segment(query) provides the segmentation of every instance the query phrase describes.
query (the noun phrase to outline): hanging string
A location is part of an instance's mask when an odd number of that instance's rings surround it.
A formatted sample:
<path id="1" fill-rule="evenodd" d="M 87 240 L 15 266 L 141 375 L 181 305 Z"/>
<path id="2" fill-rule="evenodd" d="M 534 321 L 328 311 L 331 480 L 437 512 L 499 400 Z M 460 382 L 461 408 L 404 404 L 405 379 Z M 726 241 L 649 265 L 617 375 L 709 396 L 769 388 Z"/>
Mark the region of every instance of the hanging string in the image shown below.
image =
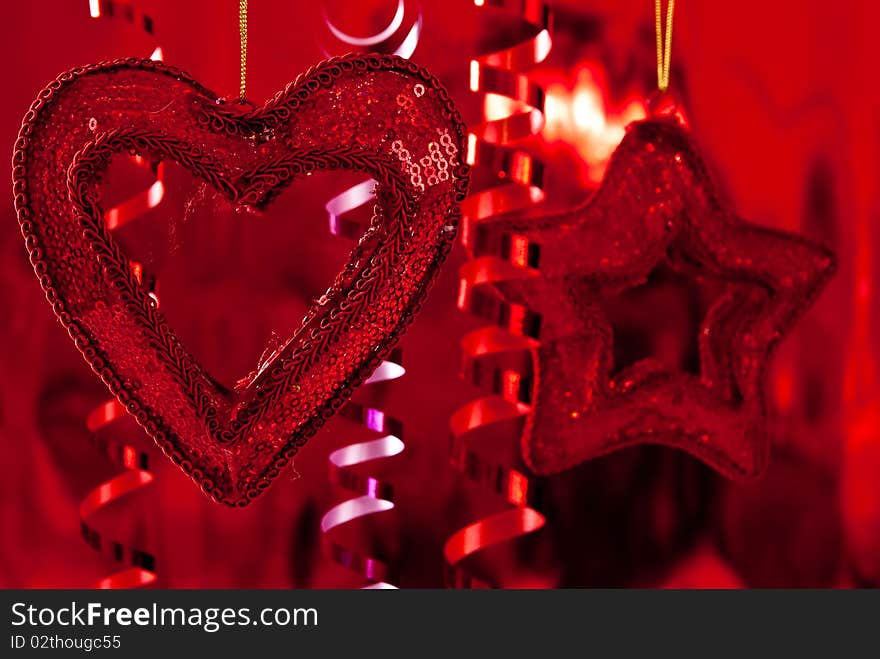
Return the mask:
<path id="1" fill-rule="evenodd" d="M 239 0 L 239 26 L 240 48 L 240 73 L 239 96 L 240 100 L 244 101 L 246 93 L 247 55 L 247 16 L 248 4 L 247 0 Z"/>
<path id="2" fill-rule="evenodd" d="M 666 14 L 665 39 L 662 21 L 662 0 L 655 0 L 655 25 L 657 60 L 657 69 L 658 87 L 661 92 L 666 92 L 669 86 L 669 79 L 674 10 L 675 0 L 669 0 Z"/>

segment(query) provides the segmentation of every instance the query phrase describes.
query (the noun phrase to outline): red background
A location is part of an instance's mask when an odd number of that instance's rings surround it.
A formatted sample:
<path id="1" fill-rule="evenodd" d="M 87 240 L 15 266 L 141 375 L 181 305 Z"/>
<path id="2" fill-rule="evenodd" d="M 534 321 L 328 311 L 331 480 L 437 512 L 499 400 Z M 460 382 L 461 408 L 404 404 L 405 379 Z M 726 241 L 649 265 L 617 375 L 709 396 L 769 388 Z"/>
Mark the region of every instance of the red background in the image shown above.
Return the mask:
<path id="1" fill-rule="evenodd" d="M 840 257 L 840 273 L 777 354 L 769 388 L 775 456 L 764 480 L 732 486 L 685 455 L 651 446 L 598 460 L 548 482 L 549 525 L 534 538 L 491 551 L 486 569 L 503 585 L 622 586 L 843 586 L 880 584 L 880 389 L 875 368 L 880 328 L 875 295 L 878 284 L 880 129 L 876 34 L 880 10 L 856 0 L 712 3 L 681 0 L 677 5 L 672 82 L 685 98 L 689 118 L 723 189 L 743 216 L 762 224 L 801 232 L 829 243 Z M 9 194 L 0 231 L 0 587 L 76 587 L 90 584 L 114 568 L 81 541 L 77 509 L 82 496 L 116 470 L 91 447 L 82 419 L 107 396 L 54 319 L 28 266 Z M 222 379 L 233 380 L 249 372 L 273 333 L 284 336 L 296 325 L 308 299 L 321 293 L 346 254 L 347 243 L 327 235 L 323 203 L 351 181 L 327 177 L 297 185 L 261 217 L 239 216 L 200 198 L 195 183 L 171 171 L 168 198 L 149 225 L 122 238 L 134 253 L 157 266 L 163 309 L 195 354 Z M 241 512 L 209 502 L 182 474 L 155 455 L 156 483 L 108 510 L 100 522 L 115 535 L 134 539 L 156 554 L 160 585 L 172 587 L 315 587 L 360 585 L 358 579 L 322 556 L 318 526 L 321 513 L 344 496 L 325 477 L 329 451 L 362 435 L 347 422 L 335 418 L 294 461 L 299 478 L 281 477 L 261 499 Z M 459 338 L 480 324 L 455 309 L 457 270 L 465 255 L 454 251 L 422 314 L 403 341 L 408 374 L 382 391 L 384 407 L 407 422 L 406 452 L 381 467 L 397 489 L 398 509 L 350 530 L 352 539 L 390 558 L 399 567 L 402 586 L 442 586 L 442 543 L 458 527 L 504 505 L 462 481 L 448 465 L 448 415 L 479 392 L 458 381 Z M 89 19 L 87 0 L 6 3 L 3 19 L 5 101 L 0 110 L 0 141 L 11 151 L 22 116 L 39 89 L 62 71 L 86 62 L 151 52 L 155 42 L 126 23 Z M 559 90 L 574 91 L 583 62 L 607 75 L 606 101 L 610 112 L 653 84 L 653 3 L 646 0 L 573 2 L 551 2 L 557 13 L 554 51 L 535 76 Z M 138 5 L 152 17 L 167 60 L 219 92 L 234 97 L 238 83 L 237 2 L 145 0 Z M 321 57 L 319 18 L 310 3 L 251 0 L 248 96 L 259 103 Z M 468 120 L 477 120 L 480 108 L 467 86 L 468 57 L 504 29 L 466 1 L 423 2 L 424 31 L 414 58 L 443 80 Z M 562 203 L 584 195 L 577 145 L 545 144 L 551 202 Z M 324 6 L 340 26 L 364 35 L 386 24 L 395 7 L 389 0 L 333 1 Z"/>

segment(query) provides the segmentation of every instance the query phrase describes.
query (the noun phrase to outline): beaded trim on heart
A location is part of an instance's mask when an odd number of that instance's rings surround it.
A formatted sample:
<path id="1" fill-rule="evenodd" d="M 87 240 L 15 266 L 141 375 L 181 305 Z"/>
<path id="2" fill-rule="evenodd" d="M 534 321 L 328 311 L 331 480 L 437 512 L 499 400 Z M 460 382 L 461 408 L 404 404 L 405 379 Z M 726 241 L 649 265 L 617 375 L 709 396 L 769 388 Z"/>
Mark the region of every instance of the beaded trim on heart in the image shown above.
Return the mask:
<path id="1" fill-rule="evenodd" d="M 469 168 L 458 159 L 464 152 L 464 126 L 441 84 L 423 68 L 393 56 L 347 56 L 318 64 L 261 107 L 254 110 L 215 101 L 215 95 L 178 70 L 150 60 L 127 59 L 93 65 L 68 71 L 44 89 L 26 114 L 13 156 L 13 186 L 17 213 L 32 264 L 50 304 L 83 355 L 112 392 L 172 460 L 183 468 L 214 499 L 232 505 L 246 505 L 268 486 L 300 448 L 374 370 L 411 322 L 452 243 L 458 220 L 457 205 L 466 193 Z M 261 371 L 252 376 L 241 398 L 227 402 L 204 385 L 206 374 L 187 353 L 130 272 L 127 261 L 102 220 L 95 182 L 114 154 L 128 149 L 157 158 L 172 158 L 218 191 L 232 203 L 263 207 L 296 177 L 320 170 L 351 169 L 366 171 L 378 181 L 377 198 L 382 209 L 323 300 L 311 308 L 298 332 Z M 82 310 L 64 300 L 34 221 L 28 187 L 29 146 L 45 109 L 68 84 L 95 73 L 140 70 L 163 74 L 192 88 L 198 122 L 207 131 L 259 142 L 284 139 L 284 154 L 241 171 L 227 171 L 215 156 L 176 137 L 137 127 L 108 130 L 85 142 L 72 159 L 67 176 L 68 199 L 81 223 L 82 234 L 101 268 L 105 283 L 123 301 L 124 307 L 156 351 L 169 375 L 190 397 L 215 444 L 202 452 L 182 439 L 125 376 L 82 321 Z M 415 81 L 415 96 L 430 90 L 450 128 L 439 133 L 433 150 L 416 165 L 389 128 L 384 138 L 392 144 L 385 154 L 365 143 L 319 149 L 285 130 L 319 90 L 332 89 L 339 76 L 393 71 Z M 319 400 L 284 443 L 274 447 L 271 460 L 256 463 L 253 451 L 234 463 L 244 437 L 267 422 L 278 400 L 344 337 L 343 332 L 370 310 L 371 295 L 390 280 L 381 267 L 405 258 L 422 270 L 405 303 L 368 355 L 327 397 Z M 444 234 L 415 258 L 419 245 L 410 245 L 413 217 L 425 200 L 425 178 L 429 186 L 450 180 L 452 203 L 446 211 Z M 226 463 L 210 462 L 207 452 L 218 453 Z M 383 218 L 400 220 L 383 224 Z"/>

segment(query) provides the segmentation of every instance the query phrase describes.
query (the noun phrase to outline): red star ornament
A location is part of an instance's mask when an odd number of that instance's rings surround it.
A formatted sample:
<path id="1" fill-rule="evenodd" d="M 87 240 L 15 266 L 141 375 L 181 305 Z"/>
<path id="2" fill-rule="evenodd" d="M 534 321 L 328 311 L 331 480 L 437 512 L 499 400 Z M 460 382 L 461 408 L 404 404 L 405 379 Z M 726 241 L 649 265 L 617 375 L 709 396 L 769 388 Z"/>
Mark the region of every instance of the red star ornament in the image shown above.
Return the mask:
<path id="1" fill-rule="evenodd" d="M 659 443 L 685 450 L 731 478 L 745 478 L 761 474 L 768 460 L 765 389 L 769 360 L 776 344 L 815 298 L 836 268 L 832 252 L 803 238 L 747 223 L 727 207 L 716 192 L 691 136 L 675 116 L 664 116 L 633 123 L 612 157 L 600 188 L 587 202 L 569 211 L 532 217 L 506 218 L 479 226 L 473 243 L 476 255 L 495 254 L 539 270 L 531 276 L 496 283 L 497 292 L 510 304 L 523 305 L 540 316 L 539 342 L 533 350 L 534 381 L 531 406 L 521 441 L 522 458 L 536 474 L 551 475 L 603 454 L 639 443 Z M 614 371 L 614 332 L 607 309 L 660 269 L 670 270 L 695 282 L 708 300 L 699 327 L 697 372 L 672 367 L 650 356 Z M 663 319 L 649 312 L 642 321 L 649 324 Z"/>

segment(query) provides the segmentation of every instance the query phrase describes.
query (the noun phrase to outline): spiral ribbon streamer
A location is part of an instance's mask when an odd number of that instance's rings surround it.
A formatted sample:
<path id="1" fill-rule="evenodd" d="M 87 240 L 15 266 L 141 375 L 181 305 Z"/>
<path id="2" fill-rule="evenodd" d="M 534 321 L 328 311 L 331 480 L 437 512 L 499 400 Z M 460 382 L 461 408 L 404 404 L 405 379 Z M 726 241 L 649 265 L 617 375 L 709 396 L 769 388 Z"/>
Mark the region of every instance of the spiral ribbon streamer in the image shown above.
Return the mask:
<path id="1" fill-rule="evenodd" d="M 97 581 L 91 587 L 105 589 L 139 588 L 154 584 L 157 579 L 155 559 L 149 552 L 103 534 L 90 520 L 101 509 L 153 483 L 154 475 L 149 469 L 149 458 L 147 453 L 124 441 L 114 431 L 119 420 L 126 416 L 126 411 L 116 399 L 110 399 L 96 408 L 87 416 L 86 425 L 97 448 L 116 465 L 124 469 L 122 473 L 103 482 L 92 490 L 80 503 L 79 512 L 82 537 L 92 548 L 125 567 Z M 150 171 L 153 181 L 150 186 L 106 211 L 104 219 L 109 230 L 114 230 L 138 218 L 162 202 L 165 193 L 163 165 L 132 156 L 131 160 L 138 166 Z M 89 0 L 91 18 L 120 20 L 141 29 L 149 35 L 154 36 L 152 19 L 131 4 L 109 0 Z M 158 304 L 155 278 L 145 274 L 140 263 L 132 261 L 130 265 L 136 278 Z M 163 57 L 162 49 L 157 46 L 149 58 L 161 61 Z"/>
<path id="2" fill-rule="evenodd" d="M 415 17 L 408 29 L 404 27 L 407 10 L 406 0 L 398 0 L 397 10 L 386 28 L 371 36 L 365 37 L 357 37 L 346 33 L 335 26 L 325 11 L 322 10 L 322 17 L 325 25 L 332 36 L 347 48 L 352 47 L 378 52 L 385 52 L 409 59 L 416 49 L 422 29 L 422 15 L 419 6 L 414 9 Z M 359 239 L 366 229 L 365 224 L 349 215 L 352 211 L 371 204 L 374 199 L 375 180 L 367 179 L 335 196 L 327 202 L 325 207 L 328 214 L 329 230 L 334 235 L 354 240 Z M 322 46 L 323 54 L 328 57 L 333 55 L 326 47 Z M 405 36 L 401 39 L 400 35 L 406 30 Z"/>
<path id="3" fill-rule="evenodd" d="M 335 540 L 331 531 L 356 520 L 394 509 L 393 489 L 391 484 L 355 470 L 360 465 L 400 454 L 404 449 L 402 422 L 380 409 L 349 401 L 338 415 L 383 436 L 374 440 L 346 445 L 329 454 L 329 478 L 331 482 L 356 495 L 334 506 L 323 515 L 321 522 L 324 551 L 330 559 L 356 573 L 370 584 L 365 588 L 394 588 L 392 569 L 386 562 Z M 356 37 L 344 32 L 334 25 L 326 12 L 322 12 L 324 24 L 334 39 L 347 47 L 390 53 L 407 59 L 412 55 L 418 43 L 422 27 L 421 9 L 416 5 L 412 6 L 405 0 L 398 0 L 397 9 L 388 26 L 370 37 Z M 367 179 L 331 198 L 325 205 L 331 235 L 358 241 L 367 227 L 362 214 L 352 212 L 367 207 L 374 202 L 375 179 Z M 404 375 L 401 350 L 396 349 L 362 386 L 398 379 Z M 322 45 L 325 56 L 332 52 Z M 410 12 L 415 18 L 406 19 Z"/>
<path id="4" fill-rule="evenodd" d="M 344 545 L 333 539 L 331 530 L 360 518 L 394 509 L 393 487 L 390 483 L 354 470 L 360 465 L 400 454 L 404 450 L 402 422 L 377 408 L 350 401 L 338 415 L 381 435 L 379 439 L 346 445 L 332 452 L 329 457 L 329 478 L 332 483 L 358 495 L 334 506 L 323 515 L 321 525 L 325 552 L 331 559 L 357 573 L 370 583 L 369 588 L 396 588 L 391 584 L 392 570 L 386 562 Z M 386 382 L 403 376 L 405 371 L 401 365 L 401 351 L 396 348 L 364 384 L 365 387 L 375 383 Z"/>
<path id="5" fill-rule="evenodd" d="M 114 398 L 96 408 L 88 415 L 86 424 L 98 449 L 115 464 L 123 468 L 124 472 L 98 485 L 81 502 L 79 510 L 82 536 L 92 548 L 116 562 L 129 566 L 96 582 L 92 587 L 106 589 L 133 588 L 146 586 L 156 581 L 155 560 L 150 553 L 104 536 L 89 520 L 98 510 L 150 484 L 154 478 L 149 469 L 149 459 L 146 453 L 122 441 L 110 431 L 115 422 L 127 415 L 125 410 Z"/>
<path id="6" fill-rule="evenodd" d="M 447 585 L 458 588 L 497 586 L 470 573 L 464 560 L 481 550 L 539 530 L 545 523 L 545 518 L 536 508 L 540 502 L 540 488 L 515 459 L 502 461 L 496 456 L 488 457 L 482 440 L 497 427 L 516 447 L 529 410 L 533 380 L 532 349 L 537 345 L 541 317 L 525 307 L 503 301 L 493 289 L 493 283 L 513 278 L 536 276 L 530 246 L 513 235 L 506 235 L 497 249 L 487 250 L 481 227 L 501 214 L 523 210 L 543 200 L 543 164 L 524 149 L 521 143 L 540 132 L 543 125 L 544 92 L 521 71 L 546 59 L 551 47 L 551 12 L 540 0 L 474 0 L 478 7 L 489 6 L 524 20 L 533 35 L 502 49 L 480 55 L 470 61 L 470 91 L 484 95 L 483 121 L 469 130 L 467 162 L 490 181 L 476 190 L 464 201 L 462 242 L 472 257 L 461 269 L 458 307 L 492 324 L 467 334 L 462 340 L 462 377 L 492 394 L 472 401 L 457 410 L 450 418 L 453 466 L 470 479 L 493 491 L 514 508 L 477 520 L 454 533 L 444 545 Z"/>

